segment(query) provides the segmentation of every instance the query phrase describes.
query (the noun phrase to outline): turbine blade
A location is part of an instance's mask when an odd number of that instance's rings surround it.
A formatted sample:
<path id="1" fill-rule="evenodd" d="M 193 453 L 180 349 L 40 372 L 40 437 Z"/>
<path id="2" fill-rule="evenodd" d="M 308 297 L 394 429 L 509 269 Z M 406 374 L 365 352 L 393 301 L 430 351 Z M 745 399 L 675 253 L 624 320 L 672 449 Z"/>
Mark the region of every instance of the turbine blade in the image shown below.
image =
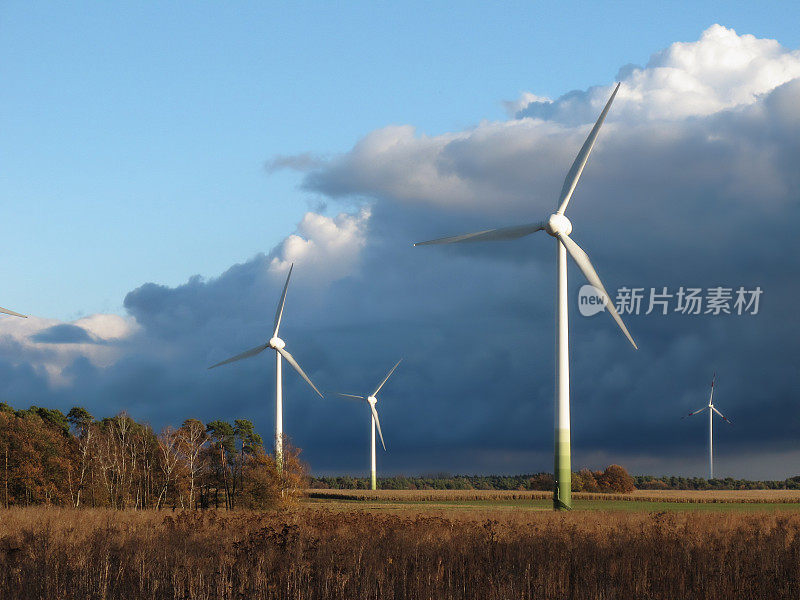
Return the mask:
<path id="1" fill-rule="evenodd" d="M 255 348 L 253 348 L 233 357 L 208 367 L 208 369 L 211 369 L 230 363 L 254 356 L 260 353 L 270 346 L 268 344 L 264 344 Z"/>
<path id="2" fill-rule="evenodd" d="M 355 395 L 342 393 L 338 393 L 336 394 L 347 399 L 354 400 L 366 400 L 366 398 L 362 396 Z"/>
<path id="3" fill-rule="evenodd" d="M 0 313 L 23 318 L 27 318 L 27 316 L 4 308 L 0 307 Z"/>
<path id="4" fill-rule="evenodd" d="M 702 412 L 708 408 L 707 406 L 700 409 L 683 416 L 682 419 L 698 414 Z"/>
<path id="5" fill-rule="evenodd" d="M 713 406 L 713 395 L 715 386 L 715 382 L 716 374 L 715 372 L 712 378 L 711 389 L 710 393 L 709 406 Z"/>
<path id="6" fill-rule="evenodd" d="M 323 394 L 319 391 L 302 369 L 290 353 L 283 348 L 278 349 L 278 351 L 313 389 L 316 391 L 319 396 L 324 398 Z"/>
<path id="7" fill-rule="evenodd" d="M 616 309 L 586 253 L 566 234 L 560 233 L 558 238 L 564 245 L 590 284 L 602 292 L 603 301 L 606 308 L 617 323 L 634 348 L 639 349 L 631 336 Z"/>
<path id="8" fill-rule="evenodd" d="M 376 423 L 377 428 L 381 441 L 383 447 L 386 452 L 384 440 L 382 434 L 380 423 L 377 411 L 374 404 L 370 403 L 371 411 Z"/>
<path id="9" fill-rule="evenodd" d="M 393 373 L 397 367 L 402 361 L 401 358 L 392 368 L 381 383 L 379 385 L 375 391 L 372 395 L 373 397 L 376 396 L 381 389 L 388 380 Z"/>
<path id="10" fill-rule="evenodd" d="M 523 225 L 487 230 L 415 243 L 414 246 L 468 242 L 495 241 L 516 239 L 528 235 L 537 231 L 545 229 L 546 224 L 542 222 L 537 222 Z"/>
<path id="11" fill-rule="evenodd" d="M 280 325 L 286 297 L 289 281 L 293 268 L 293 262 L 290 267 L 282 294 L 276 312 L 274 323 L 274 329 L 272 337 L 277 337 L 279 328 Z"/>
<path id="12" fill-rule="evenodd" d="M 732 425 L 732 422 L 719 411 L 715 408 L 716 407 L 711 406 L 711 409 L 721 417 L 727 422 Z"/>
<path id="13" fill-rule="evenodd" d="M 559 199 L 559 203 L 558 214 L 564 214 L 575 188 L 584 168 L 603 122 L 617 93 L 621 83 L 618 83 L 594 126 L 575 159 L 565 179 Z"/>

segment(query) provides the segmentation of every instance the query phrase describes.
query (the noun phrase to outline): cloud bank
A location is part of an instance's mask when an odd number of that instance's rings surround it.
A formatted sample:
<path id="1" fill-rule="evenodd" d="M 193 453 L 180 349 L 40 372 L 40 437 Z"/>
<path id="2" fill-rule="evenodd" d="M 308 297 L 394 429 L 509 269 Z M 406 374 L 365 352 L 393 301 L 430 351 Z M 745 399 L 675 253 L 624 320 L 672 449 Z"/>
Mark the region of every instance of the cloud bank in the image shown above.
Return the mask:
<path id="1" fill-rule="evenodd" d="M 281 332 L 290 350 L 328 397 L 321 401 L 293 373 L 285 371 L 285 426 L 316 473 L 366 470 L 369 415 L 361 406 L 338 402 L 330 392 L 364 393 L 374 387 L 397 358 L 406 357 L 378 404 L 388 451 L 380 460 L 384 472 L 514 472 L 550 470 L 552 457 L 555 248 L 551 238 L 542 233 L 511 243 L 413 249 L 413 241 L 541 219 L 552 211 L 565 174 L 614 84 L 610 82 L 549 100 L 530 92 L 507 104 L 510 119 L 437 136 L 425 136 L 410 125 L 386 127 L 366 134 L 350 150 L 323 160 L 308 154 L 270 159 L 268 167 L 299 170 L 303 189 L 342 203 L 343 213 L 309 212 L 279 245 L 208 280 L 197 276 L 174 288 L 147 282 L 126 296 L 127 318 L 99 314 L 70 324 L 38 319 L 0 321 L 0 395 L 14 405 L 86 406 L 100 416 L 123 409 L 158 426 L 184 418 L 252 418 L 267 438 L 272 428 L 274 365 L 267 355 L 206 372 L 208 364 L 266 341 L 288 264 L 296 264 Z M 675 44 L 653 55 L 647 65 L 620 68 L 621 89 L 569 207 L 575 238 L 589 254 L 607 287 L 761 287 L 764 291 L 758 316 L 629 315 L 625 321 L 642 349 L 634 353 L 608 316 L 580 317 L 575 304 L 583 276 L 570 264 L 573 457 L 575 467 L 621 463 L 650 472 L 704 473 L 705 421 L 681 421 L 680 416 L 705 404 L 712 371 L 718 372 L 717 403 L 736 426 L 715 428 L 719 473 L 762 478 L 797 474 L 799 332 L 794 313 L 800 289 L 793 275 L 800 267 L 797 230 L 800 199 L 800 52 L 716 25 L 694 42 Z"/>

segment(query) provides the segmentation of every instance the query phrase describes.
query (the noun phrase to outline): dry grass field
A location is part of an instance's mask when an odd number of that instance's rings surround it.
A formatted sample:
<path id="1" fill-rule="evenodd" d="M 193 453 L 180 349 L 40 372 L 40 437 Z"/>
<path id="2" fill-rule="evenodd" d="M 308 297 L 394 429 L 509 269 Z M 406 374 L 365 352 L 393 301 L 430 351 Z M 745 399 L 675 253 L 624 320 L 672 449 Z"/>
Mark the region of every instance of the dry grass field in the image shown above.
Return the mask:
<path id="1" fill-rule="evenodd" d="M 361 503 L 329 511 L 323 502 L 272 512 L 202 512 L 79 510 L 41 508 L 11 509 L 0 512 L 0 599 L 242 599 L 246 598 L 305 599 L 550 599 L 668 599 L 797 598 L 800 587 L 800 511 L 710 512 L 575 511 L 571 512 L 492 510 L 441 510 L 431 515 L 412 508 L 390 513 L 360 509 Z"/>
<path id="2" fill-rule="evenodd" d="M 503 501 L 549 501 L 552 496 L 552 492 L 536 491 L 463 490 L 327 490 L 314 489 L 308 491 L 309 498 L 315 499 L 363 501 L 367 502 L 378 501 L 406 503 L 423 502 L 480 502 Z M 698 491 L 686 490 L 637 490 L 628 494 L 573 493 L 573 500 L 607 501 L 669 502 L 676 503 L 785 503 L 800 504 L 800 491 L 792 490 L 743 490 L 739 491 L 721 490 Z"/>
<path id="3" fill-rule="evenodd" d="M 629 496 L 636 500 L 695 502 L 755 502 L 764 503 L 775 502 L 800 503 L 800 490 L 794 490 L 662 490 L 636 490 Z"/>

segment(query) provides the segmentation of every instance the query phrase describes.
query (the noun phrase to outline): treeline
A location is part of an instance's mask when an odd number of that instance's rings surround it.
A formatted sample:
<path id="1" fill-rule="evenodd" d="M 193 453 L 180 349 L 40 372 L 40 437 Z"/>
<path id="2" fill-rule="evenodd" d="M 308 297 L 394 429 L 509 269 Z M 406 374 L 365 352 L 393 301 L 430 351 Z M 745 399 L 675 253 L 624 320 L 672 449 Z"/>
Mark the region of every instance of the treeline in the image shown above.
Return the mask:
<path id="1" fill-rule="evenodd" d="M 800 476 L 774 481 L 769 480 L 761 481 L 727 478 L 719 479 L 691 478 L 671 476 L 656 477 L 648 475 L 642 476 L 633 476 L 635 484 L 638 489 L 653 490 L 755 490 L 763 489 L 776 490 L 800 490 Z"/>
<path id="2" fill-rule="evenodd" d="M 280 474 L 273 457 L 264 450 L 263 441 L 249 420 L 203 422 L 189 418 L 179 428 L 167 427 L 157 433 L 147 424 L 138 422 L 125 413 L 97 420 L 84 408 L 74 407 L 65 415 L 61 411 L 34 406 L 20 411 L 0 402 L 0 507 L 46 504 L 80 507 L 143 508 L 261 508 L 295 497 L 306 487 L 333 489 L 369 489 L 369 479 L 348 476 L 308 478 L 297 449 L 285 442 L 284 469 Z M 577 492 L 629 493 L 637 488 L 647 490 L 737 490 L 770 489 L 800 490 L 800 475 L 781 481 L 760 481 L 674 477 L 630 476 L 620 465 L 612 465 L 603 471 L 582 470 L 573 474 L 572 489 Z M 553 476 L 548 473 L 502 476 L 453 475 L 443 472 L 435 475 L 379 477 L 380 489 L 405 490 L 553 490 Z"/>
<path id="3" fill-rule="evenodd" d="M 618 465 L 611 465 L 604 472 L 585 469 L 572 474 L 572 492 L 593 492 L 628 493 L 634 489 L 651 490 L 754 490 L 758 489 L 791 490 L 800 490 L 800 475 L 781 481 L 753 481 L 728 478 L 707 480 L 703 478 L 669 477 L 656 477 L 648 475 L 628 475 L 626 470 Z M 379 489 L 404 490 L 522 490 L 553 491 L 553 476 L 548 473 L 543 473 L 505 476 L 452 475 L 447 473 L 413 477 L 402 475 L 378 478 Z M 312 477 L 310 486 L 317 489 L 369 489 L 370 479 L 347 476 L 331 476 L 327 477 Z"/>
<path id="4" fill-rule="evenodd" d="M 196 419 L 187 419 L 179 428 L 167 427 L 157 433 L 147 424 L 138 422 L 125 413 L 97 420 L 84 408 L 74 407 L 65 415 L 61 411 L 33 406 L 26 410 L 17 410 L 0 402 L 0 470 L 2 477 L 0 500 L 5 507 L 45 504 L 79 507 L 108 507 L 118 509 L 236 507 L 258 508 L 272 505 L 279 500 L 293 497 L 306 486 L 305 469 L 299 458 L 299 451 L 285 443 L 283 472 L 279 473 L 274 458 L 265 451 L 262 439 L 249 420 L 241 419 L 233 423 L 217 420 L 205 424 Z"/>
<path id="5" fill-rule="evenodd" d="M 553 491 L 554 481 L 552 474 L 543 473 L 507 476 L 452 475 L 445 473 L 415 477 L 399 476 L 378 478 L 379 489 L 404 490 L 520 490 Z M 634 479 L 620 465 L 611 465 L 603 471 L 592 471 L 585 469 L 572 474 L 572 492 L 631 493 L 635 488 Z M 345 476 L 333 477 L 312 477 L 310 484 L 313 489 L 369 489 L 370 479 Z"/>

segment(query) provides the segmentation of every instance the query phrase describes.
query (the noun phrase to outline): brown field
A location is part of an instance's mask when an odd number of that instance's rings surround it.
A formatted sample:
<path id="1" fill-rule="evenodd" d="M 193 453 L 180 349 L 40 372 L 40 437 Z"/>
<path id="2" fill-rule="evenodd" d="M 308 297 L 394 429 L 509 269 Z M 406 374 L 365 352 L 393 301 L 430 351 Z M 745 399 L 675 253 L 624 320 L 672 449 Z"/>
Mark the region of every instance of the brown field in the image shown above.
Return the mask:
<path id="1" fill-rule="evenodd" d="M 80 598 L 219 599 L 269 598 L 284 599 L 534 599 L 670 599 L 797 598 L 800 587 L 800 512 L 670 512 L 578 511 L 571 513 L 501 510 L 424 513 L 412 509 L 391 514 L 361 510 L 359 504 L 333 511 L 307 504 L 289 510 L 265 512 L 200 512 L 81 510 L 42 508 L 0 510 L 0 599 Z"/>
<path id="2" fill-rule="evenodd" d="M 535 491 L 459 490 L 329 490 L 314 489 L 308 491 L 309 498 L 315 499 L 376 501 L 397 502 L 451 502 L 548 500 L 552 498 L 552 492 Z M 711 503 L 800 503 L 800 490 L 711 490 L 707 491 L 677 490 L 637 490 L 631 494 L 572 493 L 575 500 L 629 501 L 652 502 Z"/>
<path id="3" fill-rule="evenodd" d="M 636 500 L 669 501 L 694 502 L 781 502 L 800 503 L 800 490 L 699 490 L 695 491 L 689 490 L 636 490 L 630 495 Z"/>

